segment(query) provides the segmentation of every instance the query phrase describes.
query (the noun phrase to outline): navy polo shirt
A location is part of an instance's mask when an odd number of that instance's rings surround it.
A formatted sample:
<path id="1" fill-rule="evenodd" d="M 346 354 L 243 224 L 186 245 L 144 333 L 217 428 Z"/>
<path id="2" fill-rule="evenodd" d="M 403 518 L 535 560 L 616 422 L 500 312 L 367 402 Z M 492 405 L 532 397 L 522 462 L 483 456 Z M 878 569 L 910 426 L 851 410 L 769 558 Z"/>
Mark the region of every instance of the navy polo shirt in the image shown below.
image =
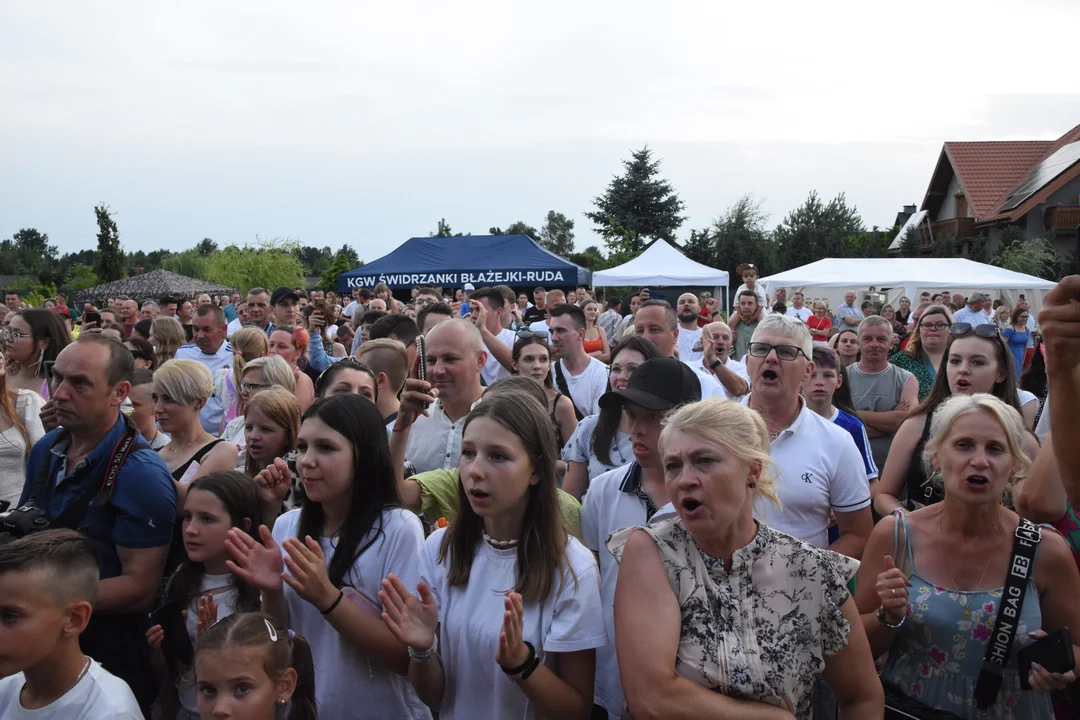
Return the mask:
<path id="1" fill-rule="evenodd" d="M 123 573 L 116 547 L 139 549 L 168 546 L 172 539 L 172 530 L 176 515 L 177 490 L 167 466 L 154 450 L 147 449 L 133 450 L 122 465 L 108 507 L 99 507 L 96 498 L 86 516 L 75 529 L 84 528 L 98 550 L 101 580 L 116 577 Z M 27 465 L 27 477 L 19 505 L 27 502 L 35 478 L 43 463 L 48 463 L 48 482 L 42 498 L 37 498 L 37 506 L 54 519 L 85 493 L 90 486 L 100 487 L 110 454 L 126 430 L 126 425 L 119 413 L 116 422 L 109 432 L 80 464 L 92 468 L 79 479 L 71 478 L 77 468 L 66 468 L 64 454 L 71 438 L 62 428 L 48 433 L 33 446 Z M 137 439 L 146 442 L 140 434 Z"/>

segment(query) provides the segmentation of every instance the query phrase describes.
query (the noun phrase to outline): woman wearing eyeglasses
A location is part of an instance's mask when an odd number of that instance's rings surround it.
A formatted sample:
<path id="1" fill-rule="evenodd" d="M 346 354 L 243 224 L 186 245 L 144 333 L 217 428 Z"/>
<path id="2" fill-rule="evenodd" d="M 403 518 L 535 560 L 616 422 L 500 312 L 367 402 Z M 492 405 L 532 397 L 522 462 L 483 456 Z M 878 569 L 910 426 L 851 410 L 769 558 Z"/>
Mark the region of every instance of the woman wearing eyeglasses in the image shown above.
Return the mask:
<path id="1" fill-rule="evenodd" d="M 919 400 L 924 400 L 930 394 L 939 367 L 944 356 L 950 328 L 953 322 L 952 315 L 946 306 L 939 304 L 927 306 L 914 324 L 913 330 L 906 348 L 894 354 L 890 359 L 891 363 L 914 374 L 919 384 Z"/>
<path id="2" fill-rule="evenodd" d="M 71 336 L 58 315 L 47 310 L 26 309 L 17 311 L 10 320 L 5 338 L 6 373 L 9 390 L 32 390 L 48 400 L 49 395 L 47 381 L 49 369 L 62 349 L 71 342 Z"/>
<path id="3" fill-rule="evenodd" d="M 966 323 L 954 323 L 945 346 L 943 364 L 938 373 L 930 394 L 903 423 L 895 435 L 880 481 L 871 488 L 875 510 L 883 516 L 902 506 L 898 498 L 906 485 L 907 493 L 906 509 L 913 510 L 942 500 L 942 489 L 928 481 L 929 472 L 920 459 L 929 436 L 933 414 L 943 402 L 953 395 L 973 395 L 977 393 L 990 393 L 1021 413 L 1021 407 L 1012 360 L 994 324 L 972 326 Z M 1024 437 L 1024 451 L 1032 460 L 1038 451 L 1038 441 L 1027 431 Z"/>
<path id="4" fill-rule="evenodd" d="M 237 416 L 229 422 L 220 437 L 236 445 L 239 451 L 238 462 L 240 466 L 244 466 L 246 447 L 244 415 L 247 405 L 256 394 L 270 387 L 276 386 L 281 387 L 294 394 L 296 390 L 296 381 L 292 370 L 284 360 L 275 356 L 268 356 L 254 359 L 246 364 L 241 373 L 237 401 Z"/>
<path id="5" fill-rule="evenodd" d="M 630 463 L 634 458 L 631 437 L 621 429 L 623 418 L 621 410 L 617 408 L 607 408 L 594 415 L 583 418 L 563 449 L 562 458 L 567 467 L 563 482 L 563 489 L 580 500 L 588 489 L 591 479 L 601 474 Z M 652 341 L 633 335 L 617 344 L 612 352 L 607 391 L 625 389 L 633 371 L 647 360 L 660 356 L 660 351 Z"/>
<path id="6" fill-rule="evenodd" d="M 239 408 L 240 382 L 245 366 L 255 359 L 265 357 L 268 353 L 269 346 L 266 334 L 261 328 L 248 327 L 240 329 L 233 334 L 230 343 L 233 353 L 233 361 L 231 365 L 218 370 L 215 376 L 214 391 L 216 396 L 221 398 L 224 408 L 222 424 L 224 428 L 244 412 Z"/>

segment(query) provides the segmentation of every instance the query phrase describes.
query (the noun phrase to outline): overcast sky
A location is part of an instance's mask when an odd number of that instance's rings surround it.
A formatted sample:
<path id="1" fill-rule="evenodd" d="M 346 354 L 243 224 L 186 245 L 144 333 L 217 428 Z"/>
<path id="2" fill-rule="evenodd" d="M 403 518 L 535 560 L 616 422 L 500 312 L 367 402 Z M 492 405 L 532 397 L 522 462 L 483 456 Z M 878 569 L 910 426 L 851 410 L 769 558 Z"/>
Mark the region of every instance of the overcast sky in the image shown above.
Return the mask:
<path id="1" fill-rule="evenodd" d="M 520 219 L 537 226 L 550 208 L 576 220 L 578 250 L 599 240 L 583 215 L 631 151 L 648 143 L 663 161 L 662 170 L 688 205 L 681 240 L 749 191 L 762 199 L 774 225 L 814 189 L 827 198 L 844 191 L 869 225 L 889 225 L 904 203 L 920 203 L 943 140 L 1052 139 L 1080 122 L 1080 81 L 1073 52 L 1054 28 L 1080 27 L 1080 4 L 1072 0 L 943 0 L 734 3 L 714 0 L 548 0 L 542 3 L 483 0 L 372 2 L 84 2 L 53 0 L 0 4 L 0 239 L 24 227 L 37 227 L 65 252 L 96 246 L 93 206 L 102 200 L 114 209 L 125 249 L 188 248 L 206 236 L 222 245 L 284 235 L 314 246 L 350 244 L 369 262 L 412 236 L 429 234 L 442 216 L 456 230 L 481 234 Z"/>

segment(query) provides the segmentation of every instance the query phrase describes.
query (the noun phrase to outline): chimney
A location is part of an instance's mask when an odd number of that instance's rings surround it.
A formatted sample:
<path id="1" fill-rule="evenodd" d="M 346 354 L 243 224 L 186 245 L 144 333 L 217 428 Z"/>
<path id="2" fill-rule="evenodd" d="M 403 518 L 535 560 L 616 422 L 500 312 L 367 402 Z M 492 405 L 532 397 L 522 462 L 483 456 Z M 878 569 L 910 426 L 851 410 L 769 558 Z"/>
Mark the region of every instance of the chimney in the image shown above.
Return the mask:
<path id="1" fill-rule="evenodd" d="M 904 213 L 911 214 L 915 214 L 917 211 L 917 205 L 904 205 Z"/>

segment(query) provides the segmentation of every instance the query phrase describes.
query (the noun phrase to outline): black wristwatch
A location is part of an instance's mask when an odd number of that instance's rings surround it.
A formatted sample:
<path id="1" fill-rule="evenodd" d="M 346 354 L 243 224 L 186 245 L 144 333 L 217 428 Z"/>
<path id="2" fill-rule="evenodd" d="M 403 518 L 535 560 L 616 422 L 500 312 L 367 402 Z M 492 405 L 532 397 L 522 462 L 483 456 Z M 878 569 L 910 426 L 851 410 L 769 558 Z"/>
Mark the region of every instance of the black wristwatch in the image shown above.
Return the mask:
<path id="1" fill-rule="evenodd" d="M 714 371 L 719 367 L 725 364 L 718 358 L 709 364 L 710 369 Z"/>

